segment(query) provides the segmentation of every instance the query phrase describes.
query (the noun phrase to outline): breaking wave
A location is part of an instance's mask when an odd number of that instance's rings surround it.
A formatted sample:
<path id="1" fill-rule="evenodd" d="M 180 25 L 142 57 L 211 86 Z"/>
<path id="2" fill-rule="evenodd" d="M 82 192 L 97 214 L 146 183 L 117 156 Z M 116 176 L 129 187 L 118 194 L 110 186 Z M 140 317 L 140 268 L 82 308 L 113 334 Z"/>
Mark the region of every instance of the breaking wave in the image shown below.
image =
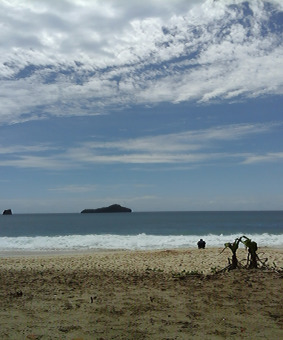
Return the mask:
<path id="1" fill-rule="evenodd" d="M 95 234 L 85 235 L 52 236 L 41 236 L 29 237 L 25 236 L 19 237 L 0 237 L 0 251 L 47 251 L 98 250 L 105 249 L 112 250 L 116 249 L 135 250 L 173 249 L 180 248 L 194 248 L 200 237 L 199 235 L 150 235 L 143 233 L 136 235 Z M 279 248 L 283 247 L 283 234 L 278 235 L 265 233 L 263 234 L 246 234 L 246 236 L 257 242 L 259 247 L 275 247 Z M 206 242 L 208 247 L 223 247 L 225 242 L 233 242 L 235 238 L 244 235 L 241 233 L 236 234 L 224 235 L 207 234 L 201 236 Z"/>

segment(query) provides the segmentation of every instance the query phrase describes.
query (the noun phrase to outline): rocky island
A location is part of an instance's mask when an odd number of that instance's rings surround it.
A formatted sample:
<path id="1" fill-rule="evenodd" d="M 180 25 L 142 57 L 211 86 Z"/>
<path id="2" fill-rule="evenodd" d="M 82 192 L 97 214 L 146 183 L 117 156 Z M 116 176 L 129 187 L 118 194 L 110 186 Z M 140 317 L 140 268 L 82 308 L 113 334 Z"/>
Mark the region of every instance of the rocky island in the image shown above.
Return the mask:
<path id="1" fill-rule="evenodd" d="M 5 210 L 3 211 L 3 215 L 12 215 L 12 210 L 10 209 Z"/>
<path id="2" fill-rule="evenodd" d="M 132 212 L 132 210 L 128 208 L 122 206 L 118 204 L 114 204 L 107 207 L 105 207 L 94 209 L 85 209 L 80 213 L 120 213 L 125 212 L 123 213 L 128 213 Z"/>

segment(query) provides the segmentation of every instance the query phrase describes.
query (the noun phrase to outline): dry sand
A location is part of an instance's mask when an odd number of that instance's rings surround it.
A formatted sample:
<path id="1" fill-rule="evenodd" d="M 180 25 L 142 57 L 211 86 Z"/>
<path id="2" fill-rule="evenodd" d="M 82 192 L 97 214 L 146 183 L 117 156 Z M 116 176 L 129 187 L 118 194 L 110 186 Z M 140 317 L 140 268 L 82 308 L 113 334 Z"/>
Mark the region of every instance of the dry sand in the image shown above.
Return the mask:
<path id="1" fill-rule="evenodd" d="M 181 250 L 146 251 L 115 251 L 65 255 L 21 256 L 0 257 L 0 339 L 85 339 L 126 339 L 270 339 L 283 339 L 283 273 L 265 270 L 238 270 L 212 275 L 213 270 L 225 267 L 231 254 L 229 248 L 219 255 L 221 249 L 209 248 L 204 250 L 193 249 Z M 270 265 L 276 264 L 278 268 L 283 267 L 283 249 L 264 249 L 259 250 L 260 258 L 268 258 Z M 244 259 L 248 253 L 243 249 L 238 250 L 238 259 Z"/>

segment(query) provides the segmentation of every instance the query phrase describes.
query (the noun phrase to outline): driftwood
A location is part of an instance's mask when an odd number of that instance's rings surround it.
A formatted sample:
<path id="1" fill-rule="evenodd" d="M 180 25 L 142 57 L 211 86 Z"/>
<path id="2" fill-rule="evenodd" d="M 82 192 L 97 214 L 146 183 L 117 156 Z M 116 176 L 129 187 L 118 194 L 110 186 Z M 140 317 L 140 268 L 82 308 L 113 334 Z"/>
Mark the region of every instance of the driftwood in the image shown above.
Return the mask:
<path id="1" fill-rule="evenodd" d="M 283 268 L 277 268 L 274 262 L 273 266 L 267 265 L 268 258 L 262 259 L 258 257 L 257 250 L 258 250 L 257 243 L 253 241 L 244 235 L 239 238 L 236 238 L 233 243 L 226 243 L 224 248 L 220 254 L 226 249 L 229 248 L 232 252 L 232 259 L 228 258 L 228 265 L 224 268 L 216 272 L 219 273 L 241 268 L 248 269 L 260 269 L 271 270 L 279 273 L 283 271 Z M 239 261 L 236 254 L 240 243 L 244 244 L 248 252 L 246 263 L 245 265 L 241 265 L 244 260 Z M 260 253 L 263 254 L 265 253 Z"/>

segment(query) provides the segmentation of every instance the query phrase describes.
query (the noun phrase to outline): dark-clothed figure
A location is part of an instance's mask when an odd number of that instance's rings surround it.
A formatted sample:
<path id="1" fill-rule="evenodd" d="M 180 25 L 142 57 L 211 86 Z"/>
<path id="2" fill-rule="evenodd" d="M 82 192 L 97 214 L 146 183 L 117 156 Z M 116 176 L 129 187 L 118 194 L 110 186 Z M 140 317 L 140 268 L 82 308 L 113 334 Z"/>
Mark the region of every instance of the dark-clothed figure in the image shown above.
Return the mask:
<path id="1" fill-rule="evenodd" d="M 200 239 L 197 244 L 198 245 L 198 249 L 204 249 L 205 248 L 206 242 L 202 239 Z"/>

